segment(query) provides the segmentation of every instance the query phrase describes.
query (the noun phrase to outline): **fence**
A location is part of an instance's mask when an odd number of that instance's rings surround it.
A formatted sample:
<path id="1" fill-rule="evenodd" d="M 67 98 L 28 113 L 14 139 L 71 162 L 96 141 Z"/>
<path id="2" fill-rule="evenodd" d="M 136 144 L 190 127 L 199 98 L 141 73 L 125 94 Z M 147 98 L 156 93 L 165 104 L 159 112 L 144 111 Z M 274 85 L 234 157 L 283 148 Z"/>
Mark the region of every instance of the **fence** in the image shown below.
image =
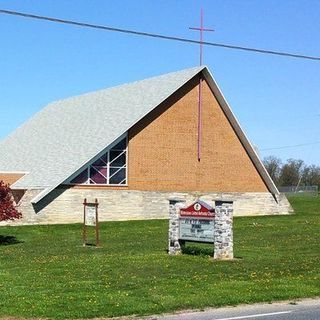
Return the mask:
<path id="1" fill-rule="evenodd" d="M 319 194 L 318 186 L 284 186 L 278 188 L 281 193 L 284 193 L 291 196 L 292 195 L 296 195 L 307 196 L 305 195 L 314 196 L 318 196 Z"/>

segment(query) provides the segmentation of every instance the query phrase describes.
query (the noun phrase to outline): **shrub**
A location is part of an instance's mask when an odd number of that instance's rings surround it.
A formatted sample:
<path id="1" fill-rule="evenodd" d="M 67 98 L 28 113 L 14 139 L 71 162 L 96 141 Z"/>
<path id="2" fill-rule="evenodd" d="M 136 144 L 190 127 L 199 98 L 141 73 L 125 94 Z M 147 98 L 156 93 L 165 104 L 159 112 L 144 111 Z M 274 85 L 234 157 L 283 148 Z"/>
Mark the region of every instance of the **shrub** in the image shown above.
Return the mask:
<path id="1" fill-rule="evenodd" d="M 0 221 L 18 219 L 22 217 L 21 213 L 17 210 L 13 200 L 12 192 L 8 184 L 6 184 L 2 181 L 0 181 Z"/>

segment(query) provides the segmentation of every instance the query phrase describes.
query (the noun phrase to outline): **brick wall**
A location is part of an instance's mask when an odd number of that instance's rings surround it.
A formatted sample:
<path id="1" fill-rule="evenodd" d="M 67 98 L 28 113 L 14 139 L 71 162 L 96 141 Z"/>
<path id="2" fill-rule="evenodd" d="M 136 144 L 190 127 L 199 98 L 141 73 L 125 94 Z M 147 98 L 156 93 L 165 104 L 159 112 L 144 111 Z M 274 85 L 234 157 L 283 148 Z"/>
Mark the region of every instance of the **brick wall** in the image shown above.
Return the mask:
<path id="1" fill-rule="evenodd" d="M 200 163 L 197 158 L 198 85 L 198 80 L 194 79 L 177 92 L 173 97 L 163 103 L 129 131 L 129 155 L 128 178 L 128 189 L 135 190 L 180 191 L 193 191 L 246 192 L 266 192 L 269 191 L 223 112 L 206 82 L 203 82 L 203 101 L 202 154 Z"/>
<path id="2" fill-rule="evenodd" d="M 5 183 L 10 185 L 14 183 L 26 174 L 22 173 L 8 173 L 0 172 L 0 180 L 4 181 Z"/>

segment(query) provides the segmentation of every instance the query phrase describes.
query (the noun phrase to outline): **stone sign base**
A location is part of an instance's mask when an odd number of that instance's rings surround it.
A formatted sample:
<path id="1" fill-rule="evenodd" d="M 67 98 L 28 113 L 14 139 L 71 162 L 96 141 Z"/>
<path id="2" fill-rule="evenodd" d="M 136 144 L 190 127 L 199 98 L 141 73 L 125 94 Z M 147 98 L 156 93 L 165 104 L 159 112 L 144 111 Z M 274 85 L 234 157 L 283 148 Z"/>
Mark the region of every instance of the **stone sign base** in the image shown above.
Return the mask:
<path id="1" fill-rule="evenodd" d="M 233 201 L 215 201 L 215 217 L 214 240 L 214 259 L 221 260 L 229 260 L 233 259 Z"/>
<path id="2" fill-rule="evenodd" d="M 181 252 L 181 248 L 179 240 L 179 225 L 180 209 L 181 209 L 186 206 L 185 205 L 185 200 L 177 199 L 169 199 L 169 244 L 168 253 L 171 255 L 180 254 Z"/>
<path id="3" fill-rule="evenodd" d="M 233 253 L 233 202 L 231 201 L 220 200 L 215 202 L 214 232 L 213 249 L 214 252 L 213 257 L 216 260 L 231 260 L 234 258 Z M 177 198 L 171 198 L 169 201 L 169 240 L 168 253 L 171 255 L 181 254 L 181 244 L 186 241 L 180 239 L 179 231 L 180 215 L 180 210 L 185 207 L 185 200 Z"/>

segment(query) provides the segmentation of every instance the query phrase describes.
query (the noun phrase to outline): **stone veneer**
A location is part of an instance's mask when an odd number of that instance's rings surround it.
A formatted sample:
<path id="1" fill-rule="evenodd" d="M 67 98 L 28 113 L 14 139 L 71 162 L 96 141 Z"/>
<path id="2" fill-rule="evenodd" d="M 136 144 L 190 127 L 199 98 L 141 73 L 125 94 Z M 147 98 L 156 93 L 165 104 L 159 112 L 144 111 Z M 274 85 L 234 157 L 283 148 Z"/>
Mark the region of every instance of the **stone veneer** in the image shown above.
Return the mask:
<path id="1" fill-rule="evenodd" d="M 99 202 L 99 221 L 116 220 L 155 219 L 168 218 L 168 199 L 173 197 L 185 200 L 186 204 L 190 204 L 199 199 L 211 204 L 214 200 L 232 199 L 234 202 L 234 216 L 266 215 L 279 214 L 288 214 L 293 211 L 288 201 L 284 195 L 280 195 L 276 201 L 270 193 L 229 193 L 169 192 L 144 191 L 122 190 L 116 190 L 64 188 L 58 188 L 50 194 L 51 202 L 45 204 L 43 209 L 36 213 L 30 201 L 34 197 L 42 190 L 27 190 L 19 204 L 19 208 L 23 215 L 22 219 L 14 221 L 13 224 L 53 224 L 76 223 L 82 222 L 83 212 L 83 198 L 93 202 L 96 197 Z M 8 224 L 12 224 L 12 222 L 1 222 L 0 225 Z"/>
<path id="2" fill-rule="evenodd" d="M 231 260 L 234 258 L 233 251 L 233 201 L 215 201 L 215 207 L 214 230 L 214 259 L 221 260 Z"/>
<path id="3" fill-rule="evenodd" d="M 175 198 L 173 199 L 169 199 L 169 217 L 168 244 L 168 253 L 171 255 L 180 254 L 181 252 L 181 246 L 179 240 L 179 226 L 180 210 L 186 206 L 185 201 L 185 200 Z"/>

